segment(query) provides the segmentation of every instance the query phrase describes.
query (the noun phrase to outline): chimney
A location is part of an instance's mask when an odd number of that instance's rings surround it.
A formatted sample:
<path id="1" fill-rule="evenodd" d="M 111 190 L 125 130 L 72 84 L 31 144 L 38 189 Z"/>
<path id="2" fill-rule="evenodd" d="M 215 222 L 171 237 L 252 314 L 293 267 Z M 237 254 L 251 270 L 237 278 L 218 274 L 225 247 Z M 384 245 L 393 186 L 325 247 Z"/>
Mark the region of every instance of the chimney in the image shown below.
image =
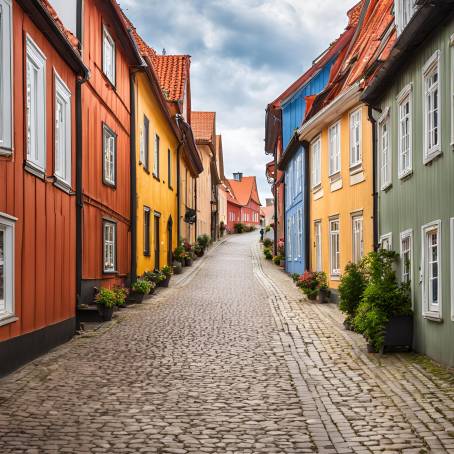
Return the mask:
<path id="1" fill-rule="evenodd" d="M 233 179 L 236 181 L 242 182 L 240 181 L 242 181 L 243 173 L 241 172 L 235 172 L 237 173 L 233 173 Z"/>

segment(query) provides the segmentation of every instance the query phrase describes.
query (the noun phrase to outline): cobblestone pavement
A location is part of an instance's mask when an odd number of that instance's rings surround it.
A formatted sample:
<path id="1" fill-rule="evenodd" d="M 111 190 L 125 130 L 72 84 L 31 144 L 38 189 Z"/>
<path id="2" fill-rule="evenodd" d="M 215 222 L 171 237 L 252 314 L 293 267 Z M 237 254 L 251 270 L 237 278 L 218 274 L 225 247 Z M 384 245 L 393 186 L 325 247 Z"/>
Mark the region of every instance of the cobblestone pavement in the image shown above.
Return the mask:
<path id="1" fill-rule="evenodd" d="M 303 301 L 300 293 L 277 267 L 261 260 L 255 234 L 230 237 L 206 258 L 189 277 L 179 278 L 177 284 L 145 303 L 121 312 L 115 323 L 96 332 L 81 336 L 0 381 L 0 453 L 232 453 L 365 453 L 376 452 L 397 453 L 454 452 L 454 390 L 452 384 L 437 375 L 430 375 L 407 355 L 369 355 L 360 337 L 343 330 L 339 312 L 334 305 L 319 305 Z"/>

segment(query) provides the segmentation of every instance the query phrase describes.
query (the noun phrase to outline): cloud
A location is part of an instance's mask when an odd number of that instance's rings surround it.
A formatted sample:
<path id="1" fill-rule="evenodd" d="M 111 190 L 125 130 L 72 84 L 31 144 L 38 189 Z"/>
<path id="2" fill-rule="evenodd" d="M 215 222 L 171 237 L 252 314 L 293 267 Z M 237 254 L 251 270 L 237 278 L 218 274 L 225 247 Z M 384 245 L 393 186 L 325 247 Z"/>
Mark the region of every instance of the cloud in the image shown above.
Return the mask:
<path id="1" fill-rule="evenodd" d="M 120 0 L 121 5 L 144 39 L 160 53 L 165 47 L 167 53 L 182 53 L 191 55 L 192 110 L 212 110 L 217 112 L 217 132 L 222 134 L 226 174 L 237 171 L 257 176 L 262 199 L 271 192 L 264 176 L 265 164 L 270 157 L 264 154 L 264 119 L 266 105 L 274 99 L 308 68 L 313 60 L 343 31 L 347 22 L 346 11 L 355 4 L 354 0 L 167 0 Z"/>

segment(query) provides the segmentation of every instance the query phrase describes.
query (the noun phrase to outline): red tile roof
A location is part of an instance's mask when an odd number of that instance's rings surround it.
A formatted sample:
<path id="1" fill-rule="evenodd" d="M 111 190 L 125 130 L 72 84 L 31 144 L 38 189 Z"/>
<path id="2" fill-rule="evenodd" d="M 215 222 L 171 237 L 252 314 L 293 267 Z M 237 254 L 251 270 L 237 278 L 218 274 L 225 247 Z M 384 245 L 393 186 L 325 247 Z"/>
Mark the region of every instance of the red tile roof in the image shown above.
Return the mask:
<path id="1" fill-rule="evenodd" d="M 228 182 L 234 194 L 234 198 L 240 205 L 244 206 L 248 204 L 251 199 L 257 203 L 257 204 L 261 205 L 257 189 L 256 180 L 256 176 L 243 176 L 241 181 L 230 179 L 229 178 Z"/>
<path id="2" fill-rule="evenodd" d="M 215 145 L 215 137 L 216 135 L 215 130 L 215 126 L 216 112 L 191 112 L 191 126 L 193 130 L 195 138 L 197 143 L 210 143 Z"/>
<path id="3" fill-rule="evenodd" d="M 57 26 L 73 47 L 78 50 L 79 41 L 75 35 L 69 30 L 64 26 L 56 11 L 48 0 L 39 0 L 43 7 L 47 10 L 49 14 L 53 19 Z"/>

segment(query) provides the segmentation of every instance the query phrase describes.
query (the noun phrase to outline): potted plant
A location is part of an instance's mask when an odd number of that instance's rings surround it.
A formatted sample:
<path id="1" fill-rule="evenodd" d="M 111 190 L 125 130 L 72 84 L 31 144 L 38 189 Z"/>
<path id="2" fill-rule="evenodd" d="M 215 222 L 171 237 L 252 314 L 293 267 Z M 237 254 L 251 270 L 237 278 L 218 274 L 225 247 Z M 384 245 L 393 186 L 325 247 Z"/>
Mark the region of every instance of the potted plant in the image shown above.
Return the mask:
<path id="1" fill-rule="evenodd" d="M 292 273 L 290 276 L 294 283 L 297 284 L 298 280 L 300 276 L 298 273 Z"/>
<path id="2" fill-rule="evenodd" d="M 221 221 L 220 224 L 220 228 L 219 226 L 220 232 L 221 238 L 224 235 L 226 228 L 224 221 Z"/>
<path id="3" fill-rule="evenodd" d="M 198 257 L 202 257 L 204 255 L 204 251 L 202 247 L 197 243 L 193 245 L 193 250 L 196 256 Z"/>
<path id="4" fill-rule="evenodd" d="M 182 273 L 183 272 L 183 268 L 182 263 L 181 261 L 174 260 L 172 266 L 173 270 L 173 274 L 175 274 L 177 275 Z"/>
<path id="5" fill-rule="evenodd" d="M 126 306 L 126 298 L 128 294 L 128 290 L 126 288 L 119 286 L 114 286 L 113 290 L 115 295 L 116 301 L 116 308 L 120 309 Z"/>
<path id="6" fill-rule="evenodd" d="M 368 343 L 368 351 L 384 352 L 387 347 L 406 347 L 411 349 L 412 343 L 413 327 L 410 292 L 410 282 L 398 283 L 394 267 L 398 254 L 393 251 L 381 250 L 369 253 L 365 260 L 365 264 L 367 268 L 368 281 L 353 321 L 355 329 L 365 337 Z"/>
<path id="7" fill-rule="evenodd" d="M 330 295 L 331 293 L 328 286 L 327 276 L 325 272 L 317 272 L 313 274 L 315 274 L 317 279 L 319 292 L 318 293 L 318 299 L 319 303 L 328 303 L 329 301 Z"/>
<path id="8" fill-rule="evenodd" d="M 271 239 L 267 238 L 266 237 L 263 241 L 263 246 L 266 248 L 271 248 L 273 244 L 273 241 Z"/>
<path id="9" fill-rule="evenodd" d="M 273 256 L 271 250 L 269 248 L 265 248 L 264 251 L 264 255 L 267 261 L 268 260 L 272 260 L 273 258 Z"/>
<path id="10" fill-rule="evenodd" d="M 192 255 L 191 257 L 190 253 L 186 252 L 185 255 L 184 260 L 185 258 L 185 266 L 190 267 L 193 265 Z"/>
<path id="11" fill-rule="evenodd" d="M 110 321 L 112 318 L 113 312 L 116 305 L 117 299 L 114 291 L 107 288 L 101 287 L 95 298 L 96 303 L 98 311 L 103 321 Z"/>
<path id="12" fill-rule="evenodd" d="M 345 328 L 349 330 L 353 330 L 353 320 L 355 316 L 366 286 L 366 275 L 364 267 L 364 260 L 360 264 L 348 263 L 342 276 L 339 287 L 339 293 L 340 299 L 339 308 L 346 316 L 344 323 Z"/>
<path id="13" fill-rule="evenodd" d="M 210 242 L 210 238 L 208 235 L 204 234 L 197 237 L 197 243 L 200 245 L 203 250 L 206 250 Z"/>
<path id="14" fill-rule="evenodd" d="M 318 280 L 316 274 L 310 271 L 306 271 L 298 278 L 298 286 L 303 292 L 309 300 L 316 300 L 319 290 Z"/>
<path id="15" fill-rule="evenodd" d="M 149 294 L 152 288 L 154 289 L 155 285 L 154 283 L 145 279 L 138 279 L 132 286 L 131 290 L 132 290 L 129 294 L 127 298 L 127 303 L 131 304 L 138 303 L 142 303 L 145 296 Z"/>
<path id="16" fill-rule="evenodd" d="M 277 255 L 273 257 L 273 263 L 278 266 L 280 266 L 282 258 L 280 255 Z"/>
<path id="17" fill-rule="evenodd" d="M 170 280 L 173 273 L 172 269 L 170 266 L 166 265 L 161 270 L 162 275 L 166 278 L 165 279 L 161 281 L 160 286 L 163 287 L 168 287 L 169 285 Z"/>

